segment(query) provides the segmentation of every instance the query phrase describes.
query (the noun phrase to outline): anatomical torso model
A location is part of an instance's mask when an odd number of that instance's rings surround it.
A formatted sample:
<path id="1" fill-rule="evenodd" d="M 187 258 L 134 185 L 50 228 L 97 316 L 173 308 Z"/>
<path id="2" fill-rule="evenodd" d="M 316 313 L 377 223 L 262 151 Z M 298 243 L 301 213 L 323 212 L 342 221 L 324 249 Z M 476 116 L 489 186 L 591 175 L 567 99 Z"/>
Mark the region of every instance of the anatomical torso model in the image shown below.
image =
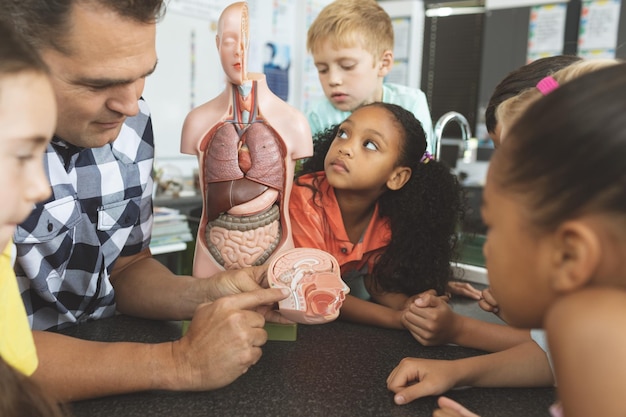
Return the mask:
<path id="1" fill-rule="evenodd" d="M 226 89 L 215 98 L 191 111 L 185 121 L 182 134 L 181 152 L 198 155 L 200 182 L 203 199 L 203 210 L 199 226 L 194 259 L 193 276 L 208 277 L 221 270 L 239 268 L 266 263 L 274 256 L 293 247 L 288 205 L 296 161 L 312 155 L 313 147 L 310 128 L 303 114 L 270 92 L 263 74 L 246 72 L 246 55 L 248 43 L 248 11 L 246 2 L 237 2 L 228 6 L 220 16 L 216 43 L 227 81 Z"/>

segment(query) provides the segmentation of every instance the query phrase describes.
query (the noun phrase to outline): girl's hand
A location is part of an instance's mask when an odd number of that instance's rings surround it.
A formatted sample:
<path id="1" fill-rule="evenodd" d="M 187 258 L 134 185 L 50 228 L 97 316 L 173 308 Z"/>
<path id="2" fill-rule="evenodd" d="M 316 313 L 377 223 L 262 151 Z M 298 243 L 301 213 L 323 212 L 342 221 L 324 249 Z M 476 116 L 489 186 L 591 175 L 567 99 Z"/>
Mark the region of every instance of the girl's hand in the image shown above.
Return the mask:
<path id="1" fill-rule="evenodd" d="M 481 417 L 468 410 L 464 407 L 458 403 L 446 397 L 440 397 L 438 400 L 438 404 L 441 408 L 434 411 L 433 413 L 433 417 Z"/>
<path id="2" fill-rule="evenodd" d="M 447 285 L 447 291 L 451 293 L 451 294 L 463 296 L 471 299 L 478 300 L 482 299 L 481 291 L 473 287 L 469 282 L 455 281 L 450 281 Z"/>
<path id="3" fill-rule="evenodd" d="M 499 307 L 497 301 L 493 296 L 489 288 L 482 291 L 482 295 L 478 303 L 481 308 L 487 312 L 491 312 L 499 316 Z"/>
<path id="4" fill-rule="evenodd" d="M 406 329 L 410 331 L 413 336 L 417 341 L 426 346 L 440 345 L 454 341 L 460 330 L 461 322 L 458 315 L 454 313 L 447 302 L 445 297 L 439 297 L 430 292 L 420 294 L 404 313 L 402 319 L 402 323 Z"/>
<path id="5" fill-rule="evenodd" d="M 446 392 L 457 385 L 459 372 L 458 362 L 442 360 L 434 360 L 415 358 L 404 358 L 394 370 L 392 371 L 387 379 L 387 388 L 391 391 L 395 393 L 394 402 L 399 405 L 406 404 L 416 399 L 432 395 L 438 395 Z"/>

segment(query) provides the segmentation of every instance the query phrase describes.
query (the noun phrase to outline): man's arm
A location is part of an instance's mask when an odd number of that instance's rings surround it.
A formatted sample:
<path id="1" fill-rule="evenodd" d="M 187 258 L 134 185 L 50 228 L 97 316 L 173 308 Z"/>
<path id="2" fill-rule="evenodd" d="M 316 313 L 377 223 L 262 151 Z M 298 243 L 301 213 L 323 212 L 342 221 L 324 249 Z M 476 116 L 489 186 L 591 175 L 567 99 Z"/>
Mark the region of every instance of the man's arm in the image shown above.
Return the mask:
<path id="1" fill-rule="evenodd" d="M 153 257 L 147 249 L 134 256 L 121 257 L 117 260 L 111 275 L 111 282 L 114 287 L 117 306 L 118 311 L 133 316 L 152 319 L 173 320 L 183 320 L 190 319 L 198 305 L 216 300 L 221 297 L 259 289 L 263 287 L 267 288 L 266 275 L 267 265 L 236 270 L 220 272 L 209 278 L 199 278 L 175 275 Z"/>
<path id="2" fill-rule="evenodd" d="M 261 347 L 267 341 L 267 334 L 263 328 L 265 321 L 263 315 L 251 310 L 263 305 L 269 305 L 282 299 L 287 295 L 278 289 L 264 289 L 225 297 L 214 302 L 199 305 L 186 335 L 177 341 L 155 344 L 117 342 L 113 343 L 87 341 L 45 331 L 33 331 L 40 364 L 33 378 L 60 401 L 65 402 L 89 398 L 154 389 L 175 390 L 211 390 L 227 385 L 241 375 L 261 357 Z"/>
<path id="3" fill-rule="evenodd" d="M 211 301 L 207 296 L 207 288 L 201 288 L 206 283 L 189 276 L 177 276 L 153 257 L 148 249 L 132 256 L 119 257 L 111 274 L 111 282 L 115 290 L 115 296 L 118 311 L 133 316 L 152 319 L 181 320 L 190 319 L 198 305 L 204 302 Z M 257 285 L 255 289 L 261 288 Z"/>

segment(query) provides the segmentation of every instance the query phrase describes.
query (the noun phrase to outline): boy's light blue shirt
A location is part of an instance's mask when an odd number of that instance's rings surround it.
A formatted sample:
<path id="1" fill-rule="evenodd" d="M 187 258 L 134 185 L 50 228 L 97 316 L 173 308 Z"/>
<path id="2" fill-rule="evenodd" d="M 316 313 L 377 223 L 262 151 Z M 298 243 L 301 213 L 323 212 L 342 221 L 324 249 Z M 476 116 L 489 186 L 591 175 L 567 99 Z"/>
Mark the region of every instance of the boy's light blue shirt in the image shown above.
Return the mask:
<path id="1" fill-rule="evenodd" d="M 428 145 L 427 148 L 429 152 L 433 153 L 433 128 L 431 115 L 425 94 L 419 89 L 391 83 L 383 83 L 383 95 L 382 102 L 396 104 L 412 112 L 421 123 L 426 135 Z M 311 104 L 306 114 L 311 128 L 312 134 L 315 135 L 331 126 L 343 122 L 352 112 L 342 111 L 335 108 L 326 97 Z"/>

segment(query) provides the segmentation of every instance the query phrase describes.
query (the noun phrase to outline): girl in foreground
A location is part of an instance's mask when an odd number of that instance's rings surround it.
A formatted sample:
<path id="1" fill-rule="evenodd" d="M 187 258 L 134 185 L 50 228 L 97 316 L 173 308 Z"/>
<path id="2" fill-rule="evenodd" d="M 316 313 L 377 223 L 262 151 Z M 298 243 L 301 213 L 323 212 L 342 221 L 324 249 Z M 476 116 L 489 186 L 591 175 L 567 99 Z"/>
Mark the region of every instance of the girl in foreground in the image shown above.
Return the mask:
<path id="1" fill-rule="evenodd" d="M 52 417 L 64 415 L 55 400 L 42 390 L 31 377 L 38 366 L 38 358 L 28 320 L 12 266 L 14 253 L 12 238 L 16 225 L 22 222 L 31 211 L 35 203 L 49 196 L 50 186 L 43 170 L 44 151 L 53 134 L 56 121 L 56 104 L 47 68 L 32 48 L 14 33 L 4 22 L 0 21 L 0 112 L 0 415 L 8 417 L 29 416 L 41 416 Z"/>
<path id="2" fill-rule="evenodd" d="M 618 64 L 595 71 L 560 86 L 553 82 L 553 91 L 530 106 L 506 133 L 506 139 L 491 161 L 484 196 L 483 217 L 489 230 L 484 250 L 487 260 L 491 289 L 498 302 L 502 317 L 511 324 L 520 327 L 545 327 L 553 361 L 560 405 L 552 409 L 553 414 L 569 417 L 599 415 L 606 417 L 626 415 L 626 404 L 621 396 L 626 381 L 626 331 L 626 260 L 626 144 L 626 64 Z M 471 412 L 443 397 L 433 416 L 475 416 Z"/>

